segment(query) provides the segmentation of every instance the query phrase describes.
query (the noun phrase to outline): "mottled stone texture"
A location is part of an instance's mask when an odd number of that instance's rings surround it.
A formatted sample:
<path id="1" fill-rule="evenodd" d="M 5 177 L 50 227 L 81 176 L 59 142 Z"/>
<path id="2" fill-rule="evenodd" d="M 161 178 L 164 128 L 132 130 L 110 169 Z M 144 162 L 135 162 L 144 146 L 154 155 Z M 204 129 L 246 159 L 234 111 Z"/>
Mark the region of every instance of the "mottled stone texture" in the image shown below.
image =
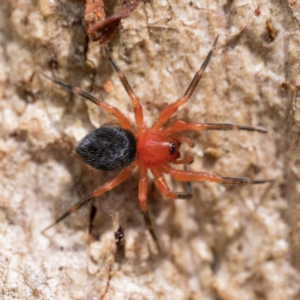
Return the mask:
<path id="1" fill-rule="evenodd" d="M 196 141 L 194 149 L 183 148 L 185 153 L 192 153 L 196 159 L 189 169 L 228 176 L 275 179 L 273 184 L 240 187 L 194 182 L 194 196 L 192 200 L 167 200 L 149 183 L 148 201 L 152 218 L 162 249 L 159 255 L 143 221 L 137 198 L 138 174 L 135 170 L 127 181 L 95 201 L 97 211 L 90 235 L 88 231 L 90 204 L 42 235 L 41 231 L 70 206 L 95 188 L 119 173 L 93 170 L 71 155 L 76 144 L 91 130 L 104 124 L 116 124 L 115 118 L 81 99 L 70 94 L 37 73 L 41 71 L 89 91 L 123 111 L 133 123 L 134 118 L 130 100 L 107 60 L 107 53 L 96 44 L 89 43 L 84 30 L 84 1 L 58 0 L 3 0 L 0 4 L 0 299 L 104 299 L 127 299 L 188 299 L 215 300 L 300 299 L 300 222 L 300 160 L 299 156 L 300 108 L 299 102 L 300 70 L 299 62 L 300 50 L 299 28 L 300 8 L 298 1 L 224 1 L 164 1 L 154 0 L 141 2 L 137 10 L 121 22 L 121 27 L 107 49 L 125 74 L 144 107 L 145 121 L 149 127 L 161 109 L 182 95 L 207 53 L 216 35 L 220 34 L 218 46 L 204 77 L 188 105 L 181 108 L 175 117 L 190 121 L 225 122 L 266 127 L 270 134 L 242 132 L 195 132 L 186 134 Z M 119 263 L 115 262 L 114 232 L 120 223 L 124 228 L 126 237 L 125 259 Z M 106 1 L 108 14 L 121 5 L 121 1 Z M 183 184 L 167 179 L 171 187 L 178 191 L 184 189 Z"/>

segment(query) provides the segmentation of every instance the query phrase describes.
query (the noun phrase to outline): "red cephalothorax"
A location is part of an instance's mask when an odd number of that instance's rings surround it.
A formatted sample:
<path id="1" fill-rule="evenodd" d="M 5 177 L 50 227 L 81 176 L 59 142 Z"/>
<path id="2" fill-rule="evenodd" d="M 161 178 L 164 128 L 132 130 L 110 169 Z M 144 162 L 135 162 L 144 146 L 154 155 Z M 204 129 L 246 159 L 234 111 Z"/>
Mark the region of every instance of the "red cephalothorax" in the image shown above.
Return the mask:
<path id="1" fill-rule="evenodd" d="M 165 163 L 174 161 L 181 156 L 180 155 L 179 150 L 181 143 L 177 140 L 164 134 L 164 132 L 154 130 L 150 129 L 145 129 L 147 130 L 143 130 L 137 134 L 137 161 L 138 165 L 143 167 L 150 168 L 162 166 Z"/>
<path id="2" fill-rule="evenodd" d="M 189 156 L 181 159 L 179 150 L 182 142 L 193 147 L 193 142 L 188 138 L 182 135 L 182 131 L 198 130 L 236 130 L 257 131 L 263 133 L 267 133 L 266 129 L 223 123 L 190 123 L 179 120 L 174 122 L 169 126 L 163 127 L 169 119 L 183 104 L 187 103 L 203 75 L 205 69 L 209 62 L 217 43 L 218 36 L 214 42 L 212 47 L 202 65 L 195 75 L 191 83 L 183 96 L 167 107 L 159 114 L 158 119 L 150 129 L 145 127 L 143 117 L 143 111 L 139 101 L 133 92 L 124 75 L 112 59 L 109 59 L 117 73 L 132 102 L 135 115 L 136 129 L 132 128 L 126 116 L 116 108 L 80 89 L 44 75 L 55 83 L 70 89 L 72 92 L 89 100 L 113 115 L 118 119 L 121 127 L 109 126 L 104 126 L 97 129 L 88 134 L 76 148 L 75 152 L 88 164 L 95 168 L 103 170 L 121 170 L 120 175 L 96 189 L 73 206 L 45 230 L 49 228 L 80 208 L 94 198 L 110 190 L 124 181 L 135 167 L 139 167 L 140 178 L 139 183 L 139 202 L 148 229 L 159 247 L 155 234 L 152 228 L 150 218 L 148 213 L 146 197 L 147 193 L 147 170 L 149 169 L 153 175 L 157 187 L 166 197 L 174 199 L 179 198 L 186 199 L 192 197 L 192 189 L 189 181 L 207 181 L 225 184 L 236 184 L 241 185 L 266 183 L 271 180 L 253 180 L 246 178 L 223 177 L 202 172 L 193 172 L 174 169 L 170 164 L 186 164 L 192 162 L 193 157 Z M 187 182 L 187 193 L 182 193 L 171 191 L 167 184 L 163 174 L 169 174 L 175 179 Z"/>

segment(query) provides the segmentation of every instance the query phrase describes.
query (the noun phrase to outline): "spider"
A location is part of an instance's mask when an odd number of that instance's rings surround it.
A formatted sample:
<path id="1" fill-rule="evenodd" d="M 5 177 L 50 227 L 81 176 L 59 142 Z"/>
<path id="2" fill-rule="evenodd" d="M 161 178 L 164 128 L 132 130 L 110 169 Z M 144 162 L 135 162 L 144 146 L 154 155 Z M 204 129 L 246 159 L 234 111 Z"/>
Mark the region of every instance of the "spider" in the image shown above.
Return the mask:
<path id="1" fill-rule="evenodd" d="M 218 40 L 217 36 L 201 67 L 197 72 L 183 96 L 161 111 L 157 120 L 151 128 L 146 128 L 143 119 L 143 109 L 138 99 L 132 90 L 126 78 L 114 61 L 110 57 L 109 59 L 131 100 L 133 106 L 137 130 L 133 129 L 127 117 L 116 108 L 107 103 L 76 87 L 44 75 L 55 83 L 64 87 L 76 94 L 94 103 L 116 117 L 120 123 L 120 127 L 106 125 L 92 131 L 83 139 L 75 149 L 75 153 L 80 156 L 85 163 L 97 169 L 104 170 L 121 170 L 118 176 L 98 188 L 74 205 L 54 222 L 47 227 L 44 231 L 55 225 L 93 199 L 112 189 L 126 180 L 135 167 L 139 168 L 140 177 L 138 187 L 138 195 L 140 207 L 148 230 L 159 248 L 156 236 L 152 227 L 147 205 L 147 169 L 153 174 L 156 186 L 164 196 L 173 199 L 179 198 L 188 199 L 192 197 L 192 190 L 189 184 L 186 193 L 173 192 L 168 186 L 163 174 L 168 174 L 175 179 L 189 183 L 194 180 L 216 182 L 214 183 L 243 185 L 252 184 L 263 184 L 271 180 L 252 180 L 247 178 L 223 177 L 201 172 L 193 172 L 174 169 L 170 164 L 185 164 L 193 162 L 193 157 L 180 158 L 180 147 L 183 142 L 192 147 L 194 142 L 180 132 L 194 130 L 237 130 L 256 131 L 262 133 L 267 133 L 266 129 L 223 123 L 191 123 L 180 120 L 175 121 L 169 126 L 164 126 L 171 116 L 177 111 L 179 107 L 187 103 L 202 77 L 215 49 Z"/>

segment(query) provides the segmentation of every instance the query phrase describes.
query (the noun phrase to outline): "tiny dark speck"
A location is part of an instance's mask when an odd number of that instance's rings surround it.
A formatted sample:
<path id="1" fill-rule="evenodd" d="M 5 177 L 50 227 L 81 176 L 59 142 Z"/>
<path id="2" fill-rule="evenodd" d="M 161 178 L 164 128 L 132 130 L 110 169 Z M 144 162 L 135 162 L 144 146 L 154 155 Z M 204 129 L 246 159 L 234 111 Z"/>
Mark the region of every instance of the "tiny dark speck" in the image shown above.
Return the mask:
<path id="1" fill-rule="evenodd" d="M 170 147 L 169 151 L 172 156 L 175 152 L 176 150 L 176 145 L 172 142 L 170 143 Z"/>

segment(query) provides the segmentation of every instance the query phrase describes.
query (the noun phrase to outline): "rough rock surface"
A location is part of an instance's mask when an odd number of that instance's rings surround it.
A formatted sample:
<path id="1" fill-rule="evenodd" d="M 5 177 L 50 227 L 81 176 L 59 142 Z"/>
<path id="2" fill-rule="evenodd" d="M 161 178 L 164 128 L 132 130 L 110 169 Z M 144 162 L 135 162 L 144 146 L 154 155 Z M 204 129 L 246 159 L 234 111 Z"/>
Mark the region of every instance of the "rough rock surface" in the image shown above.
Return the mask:
<path id="1" fill-rule="evenodd" d="M 245 132 L 195 132 L 187 134 L 197 142 L 193 149 L 184 148 L 184 152 L 194 154 L 195 162 L 188 169 L 228 176 L 275 179 L 274 183 L 254 186 L 236 187 L 200 182 L 193 182 L 194 196 L 192 200 L 167 201 L 150 182 L 148 197 L 151 216 L 163 251 L 159 255 L 145 227 L 137 199 L 138 174 L 135 170 L 126 182 L 95 200 L 97 211 L 90 235 L 88 231 L 91 205 L 85 207 L 42 235 L 41 231 L 70 206 L 85 195 L 118 174 L 93 170 L 71 155 L 75 145 L 91 130 L 104 124 L 115 124 L 116 120 L 92 104 L 72 95 L 41 76 L 40 71 L 87 90 L 118 108 L 134 121 L 133 111 L 128 96 L 108 62 L 106 52 L 95 43 L 89 43 L 84 30 L 84 1 L 56 0 L 7 0 L 0 3 L 0 267 L 0 299 L 194 299 L 255 300 L 259 299 L 286 300 L 300 298 L 299 204 L 300 184 L 299 138 L 300 126 L 298 89 L 300 85 L 299 68 L 299 30 L 300 6 L 297 1 L 241 1 L 142 1 L 138 9 L 127 18 L 110 44 L 108 50 L 125 74 L 144 107 L 146 125 L 150 126 L 161 109 L 182 95 L 208 52 L 216 35 L 220 34 L 218 46 L 204 77 L 188 104 L 180 109 L 175 118 L 198 122 L 224 122 L 266 127 L 269 135 Z M 124 227 L 126 238 L 125 259 L 116 263 L 114 235 L 119 223 Z M 183 184 L 167 179 L 175 190 L 185 189 Z M 115 3 L 111 4 L 107 10 L 113 10 Z"/>

